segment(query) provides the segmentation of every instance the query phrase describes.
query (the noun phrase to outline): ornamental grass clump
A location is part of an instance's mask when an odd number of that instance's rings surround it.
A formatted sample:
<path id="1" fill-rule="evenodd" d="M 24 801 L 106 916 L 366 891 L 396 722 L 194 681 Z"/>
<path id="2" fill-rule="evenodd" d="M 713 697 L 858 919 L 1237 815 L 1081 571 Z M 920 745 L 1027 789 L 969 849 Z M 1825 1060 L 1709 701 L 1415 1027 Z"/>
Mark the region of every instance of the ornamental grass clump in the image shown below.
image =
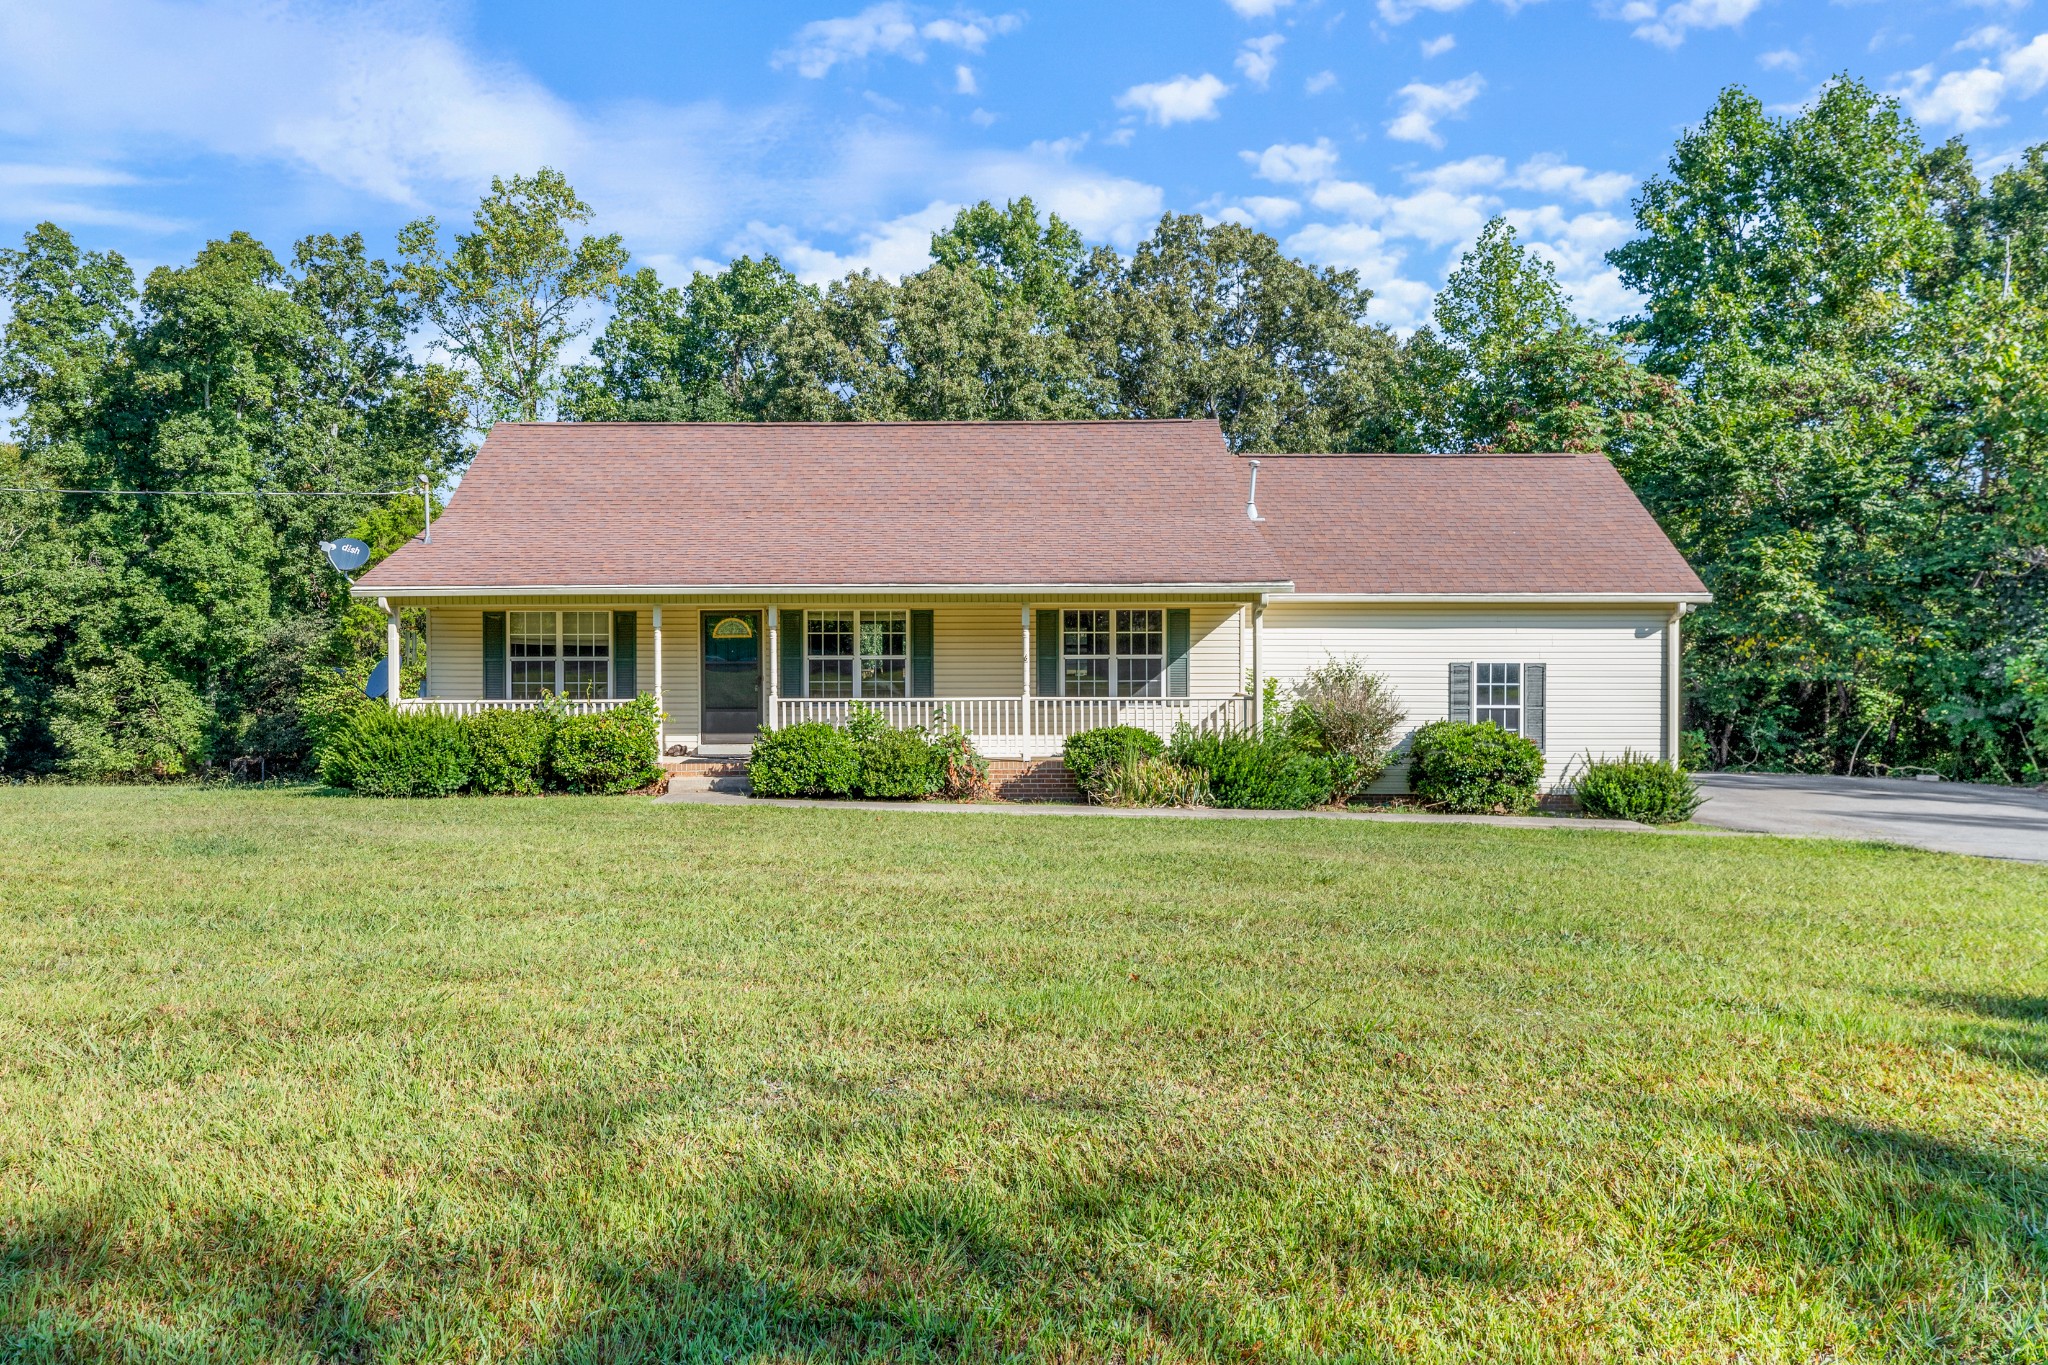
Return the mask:
<path id="1" fill-rule="evenodd" d="M 1475 723 L 1443 721 L 1419 727 L 1411 740 L 1408 775 L 1411 791 L 1429 806 L 1450 812 L 1506 814 L 1526 812 L 1535 806 L 1544 765 L 1542 751 L 1531 741 L 1489 722 Z"/>
<path id="2" fill-rule="evenodd" d="M 1629 749 L 1616 759 L 1589 759 L 1573 790 L 1585 812 L 1594 816 L 1657 825 L 1681 823 L 1692 816 L 1704 799 L 1686 772 L 1672 764 Z"/>
<path id="3" fill-rule="evenodd" d="M 1163 756 L 1148 754 L 1134 744 L 1123 756 L 1095 770 L 1089 797 L 1095 803 L 1112 807 L 1199 807 L 1211 804 L 1206 777 Z"/>

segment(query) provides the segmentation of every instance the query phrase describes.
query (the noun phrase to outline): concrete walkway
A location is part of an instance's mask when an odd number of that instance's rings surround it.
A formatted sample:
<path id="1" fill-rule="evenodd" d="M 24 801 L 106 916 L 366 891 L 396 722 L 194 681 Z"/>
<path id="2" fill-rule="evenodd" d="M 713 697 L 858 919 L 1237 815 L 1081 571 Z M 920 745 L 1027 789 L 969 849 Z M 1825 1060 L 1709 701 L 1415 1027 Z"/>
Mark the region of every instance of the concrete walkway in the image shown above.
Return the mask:
<path id="1" fill-rule="evenodd" d="M 1433 824 L 1475 824 L 1506 828 L 1562 830 L 1599 830 L 1653 833 L 1651 827 L 1629 821 L 1533 816 L 1496 816 L 1437 814 L 1403 811 L 1367 811 L 1225 810 L 1209 808 L 1114 808 L 1061 803 L 1008 803 L 892 802 L 754 798 L 745 794 L 741 779 L 717 780 L 687 779 L 689 787 L 672 784 L 672 790 L 654 800 L 660 804 L 678 804 L 828 809 L 902 813 L 960 813 L 993 815 L 1220 820 L 1274 820 L 1297 819 Z"/>
<path id="2" fill-rule="evenodd" d="M 1693 819 L 1699 823 L 1726 829 L 1775 834 L 1882 840 L 1931 850 L 2048 863 L 2048 792 L 1988 785 L 1795 775 L 1706 773 L 1697 775 L 1697 783 L 1708 799 Z"/>

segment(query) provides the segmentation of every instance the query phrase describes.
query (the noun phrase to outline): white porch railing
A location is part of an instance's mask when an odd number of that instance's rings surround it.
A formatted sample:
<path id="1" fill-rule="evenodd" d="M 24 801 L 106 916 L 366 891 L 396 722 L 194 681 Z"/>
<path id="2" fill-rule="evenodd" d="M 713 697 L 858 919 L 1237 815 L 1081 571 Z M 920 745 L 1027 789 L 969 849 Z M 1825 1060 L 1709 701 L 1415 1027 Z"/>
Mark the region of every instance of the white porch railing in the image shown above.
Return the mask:
<path id="1" fill-rule="evenodd" d="M 1251 722 L 1250 698 L 1241 695 L 1224 697 L 1018 697 L 847 699 L 779 698 L 774 705 L 773 729 L 810 722 L 846 725 L 855 704 L 873 708 L 895 729 L 923 728 L 948 719 L 970 735 L 984 755 L 1007 757 L 1057 753 L 1067 735 L 1108 725 L 1133 725 L 1169 739 L 1182 723 L 1201 733 L 1247 729 Z"/>
<path id="2" fill-rule="evenodd" d="M 472 716 L 488 711 L 522 711 L 539 709 L 544 703 L 536 700 L 413 698 L 399 700 L 398 710 L 425 710 L 456 717 Z M 565 714 L 582 715 L 604 712 L 629 704 L 629 699 L 599 698 L 566 699 L 558 703 Z"/>

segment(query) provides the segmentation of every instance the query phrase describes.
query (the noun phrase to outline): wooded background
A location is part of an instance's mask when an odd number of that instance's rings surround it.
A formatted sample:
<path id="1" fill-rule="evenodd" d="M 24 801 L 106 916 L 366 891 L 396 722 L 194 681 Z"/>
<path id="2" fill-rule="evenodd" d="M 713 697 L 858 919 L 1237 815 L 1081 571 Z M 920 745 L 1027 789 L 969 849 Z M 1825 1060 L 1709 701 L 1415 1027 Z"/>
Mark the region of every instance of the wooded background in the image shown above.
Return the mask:
<path id="1" fill-rule="evenodd" d="M 768 256 L 673 285 L 632 264 L 620 238 L 582 232 L 592 212 L 555 171 L 495 182 L 466 233 L 423 219 L 400 232 L 394 262 L 371 258 L 360 235 L 307 237 L 286 261 L 239 232 L 146 279 L 49 223 L 0 256 L 0 288 L 12 310 L 0 347 L 0 399 L 21 409 L 0 473 L 0 498 L 0 772 L 106 779 L 171 778 L 253 756 L 284 772 L 305 761 L 309 717 L 360 683 L 381 644 L 381 617 L 349 601 L 316 544 L 352 532 L 387 554 L 421 527 L 419 497 L 107 497 L 56 489 L 329 493 L 450 485 L 492 420 L 1215 418 L 1245 451 L 1601 450 L 1611 457 L 1715 593 L 1687 638 L 1688 718 L 1718 765 L 1865 773 L 1926 766 L 1960 779 L 2048 780 L 2048 518 L 2042 498 L 2048 414 L 2048 144 L 1984 181 L 1960 140 L 1929 148 L 1898 104 L 1846 79 L 1788 118 L 1730 88 L 1636 197 L 1634 238 L 1609 255 L 1642 310 L 1599 326 L 1577 319 L 1546 265 L 1496 219 L 1464 256 L 1423 328 L 1403 340 L 1376 323 L 1356 273 L 1305 265 L 1250 228 L 1169 214 L 1129 256 L 1096 246 L 1027 200 L 971 206 L 933 240 L 931 266 L 896 282 L 858 273 L 816 289 Z M 563 363 L 573 342 L 602 319 L 586 364 Z"/>

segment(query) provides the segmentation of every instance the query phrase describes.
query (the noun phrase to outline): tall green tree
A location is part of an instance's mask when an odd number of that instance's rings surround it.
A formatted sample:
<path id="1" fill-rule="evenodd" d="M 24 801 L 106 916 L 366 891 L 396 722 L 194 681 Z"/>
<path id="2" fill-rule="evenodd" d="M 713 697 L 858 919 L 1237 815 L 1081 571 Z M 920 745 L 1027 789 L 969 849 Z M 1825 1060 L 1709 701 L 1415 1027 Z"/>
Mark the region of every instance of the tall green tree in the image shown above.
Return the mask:
<path id="1" fill-rule="evenodd" d="M 1638 237 L 1609 256 L 1646 305 L 1626 326 L 1650 368 L 1684 386 L 1696 412 L 1686 438 L 1628 466 L 1633 481 L 1717 594 L 1692 631 L 1693 712 L 1724 760 L 1850 771 L 1858 764 L 1938 763 L 1961 775 L 2012 776 L 2043 763 L 2027 746 L 2009 679 L 2015 628 L 2039 617 L 2043 582 L 2030 545 L 2039 477 L 2036 376 L 2025 356 L 2042 332 L 2030 305 L 1986 277 L 1988 203 L 1948 155 L 1929 154 L 1898 104 L 1846 79 L 1793 117 L 1770 116 L 1747 92 L 1728 91 L 1637 199 Z"/>
<path id="2" fill-rule="evenodd" d="M 617 235 L 572 237 L 572 227 L 588 222 L 594 214 L 558 171 L 543 167 L 536 175 L 497 179 L 473 216 L 473 231 L 456 235 L 451 249 L 443 252 L 437 220 L 429 216 L 407 224 L 399 234 L 402 288 L 419 315 L 435 329 L 434 344 L 457 363 L 469 380 L 472 421 L 480 430 L 499 420 L 536 422 L 553 415 L 564 386 L 561 359 L 566 346 L 592 326 L 591 309 L 620 285 L 628 254 Z"/>

